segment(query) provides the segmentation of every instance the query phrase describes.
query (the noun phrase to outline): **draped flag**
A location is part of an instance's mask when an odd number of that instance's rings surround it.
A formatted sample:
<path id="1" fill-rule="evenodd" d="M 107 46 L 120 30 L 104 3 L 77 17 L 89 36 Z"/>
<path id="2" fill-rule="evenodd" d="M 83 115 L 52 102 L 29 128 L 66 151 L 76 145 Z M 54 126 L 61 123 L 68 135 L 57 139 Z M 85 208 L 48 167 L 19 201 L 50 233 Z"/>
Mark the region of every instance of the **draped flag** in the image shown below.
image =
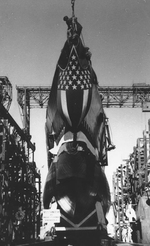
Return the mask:
<path id="1" fill-rule="evenodd" d="M 59 107 L 61 113 L 73 131 L 75 131 L 82 120 L 86 114 L 90 103 L 91 93 L 92 84 L 91 81 L 91 73 L 89 69 L 85 69 L 81 67 L 77 53 L 75 47 L 73 46 L 71 51 L 70 53 L 70 57 L 66 68 L 64 69 L 60 69 L 58 83 L 58 92 L 57 96 L 58 102 L 58 109 Z"/>
<path id="2" fill-rule="evenodd" d="M 93 85 L 92 88 L 92 92 L 91 103 L 87 114 L 84 119 L 82 123 L 83 128 L 82 129 L 85 134 L 94 147 L 98 150 L 99 155 L 99 159 L 102 165 L 105 166 L 107 165 L 107 159 L 106 142 L 105 123 L 105 117 L 106 117 L 104 112 L 102 102 L 96 85 Z"/>
<path id="3" fill-rule="evenodd" d="M 54 76 L 47 109 L 47 116 L 46 127 L 47 137 L 51 138 L 48 136 L 53 135 L 56 142 L 58 145 L 60 140 L 67 131 L 71 131 L 72 133 L 76 133 L 80 131 L 83 131 L 85 135 L 93 146 L 93 147 L 98 149 L 99 153 L 101 148 L 98 143 L 100 139 L 101 142 L 103 138 L 101 131 L 103 131 L 105 127 L 102 127 L 104 113 L 103 111 L 102 104 L 97 88 L 97 78 L 95 73 L 92 67 L 90 58 L 88 48 L 83 46 L 82 42 L 78 34 L 75 39 L 68 40 L 66 41 L 59 58 Z M 50 142 L 48 146 L 53 146 Z"/>

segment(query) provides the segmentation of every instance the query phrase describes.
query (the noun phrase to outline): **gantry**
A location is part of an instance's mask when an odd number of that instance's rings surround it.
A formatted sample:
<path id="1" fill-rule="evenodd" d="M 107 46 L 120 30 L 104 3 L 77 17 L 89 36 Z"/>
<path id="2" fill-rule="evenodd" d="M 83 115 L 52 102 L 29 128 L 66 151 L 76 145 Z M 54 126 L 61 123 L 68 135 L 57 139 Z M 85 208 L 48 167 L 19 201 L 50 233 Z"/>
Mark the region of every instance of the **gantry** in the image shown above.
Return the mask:
<path id="1" fill-rule="evenodd" d="M 107 108 L 142 108 L 144 113 L 145 112 L 150 110 L 150 85 L 144 83 L 140 83 L 138 84 L 134 84 L 131 86 L 99 86 L 98 88 L 99 94 L 100 94 L 102 98 L 103 106 Z M 29 135 L 30 133 L 30 109 L 35 108 L 46 108 L 47 106 L 50 90 L 51 92 L 51 87 L 49 86 L 18 86 L 16 87 L 17 91 L 17 101 L 21 108 L 21 112 L 23 119 L 23 126 L 25 130 Z"/>

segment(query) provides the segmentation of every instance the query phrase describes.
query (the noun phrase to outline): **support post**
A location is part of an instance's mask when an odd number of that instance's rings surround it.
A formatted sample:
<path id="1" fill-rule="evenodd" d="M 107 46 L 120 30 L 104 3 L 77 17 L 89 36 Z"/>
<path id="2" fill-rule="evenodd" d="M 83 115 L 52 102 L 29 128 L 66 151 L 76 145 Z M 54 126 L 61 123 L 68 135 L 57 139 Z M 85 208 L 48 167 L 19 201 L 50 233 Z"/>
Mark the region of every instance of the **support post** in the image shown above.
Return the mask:
<path id="1" fill-rule="evenodd" d="M 24 98 L 23 113 L 23 124 L 25 131 L 29 136 L 30 134 L 30 100 L 29 91 L 28 93 L 27 88 L 25 88 L 24 91 L 24 96 L 25 100 Z"/>
<path id="2" fill-rule="evenodd" d="M 118 209 L 117 207 L 118 213 L 118 219 L 119 233 L 119 238 L 120 242 L 122 237 L 121 236 L 121 232 L 120 219 L 120 203 L 119 190 L 119 186 L 118 173 L 118 168 L 117 171 L 117 201 Z"/>
<path id="3" fill-rule="evenodd" d="M 95 205 L 97 214 L 98 221 L 98 225 L 102 225 L 102 228 L 106 230 L 107 232 L 107 227 L 105 218 L 103 210 L 101 203 L 102 202 L 97 201 Z"/>

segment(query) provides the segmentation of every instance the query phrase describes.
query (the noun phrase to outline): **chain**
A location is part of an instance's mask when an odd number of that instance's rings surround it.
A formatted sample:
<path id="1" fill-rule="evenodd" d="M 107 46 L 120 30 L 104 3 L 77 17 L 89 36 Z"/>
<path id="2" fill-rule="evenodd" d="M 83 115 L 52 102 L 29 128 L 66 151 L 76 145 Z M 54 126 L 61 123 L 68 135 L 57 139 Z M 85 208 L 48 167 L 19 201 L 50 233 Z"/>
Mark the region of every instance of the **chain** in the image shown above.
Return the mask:
<path id="1" fill-rule="evenodd" d="M 71 0 L 72 12 L 72 23 L 73 31 L 75 28 L 75 17 L 74 10 L 75 0 Z"/>
<path id="2" fill-rule="evenodd" d="M 75 17 L 74 12 L 74 10 L 75 0 L 71 0 L 72 10 L 72 17 Z"/>
<path id="3" fill-rule="evenodd" d="M 72 9 L 74 10 L 74 8 L 75 0 L 71 0 Z"/>

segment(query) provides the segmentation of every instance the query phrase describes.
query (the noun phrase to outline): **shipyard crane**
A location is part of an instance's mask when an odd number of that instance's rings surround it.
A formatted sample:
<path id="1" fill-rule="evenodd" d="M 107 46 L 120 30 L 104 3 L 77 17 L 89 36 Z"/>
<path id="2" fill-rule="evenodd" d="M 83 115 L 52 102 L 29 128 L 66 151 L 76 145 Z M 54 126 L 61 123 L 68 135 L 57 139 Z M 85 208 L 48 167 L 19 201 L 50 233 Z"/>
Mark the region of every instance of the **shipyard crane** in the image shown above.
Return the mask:
<path id="1" fill-rule="evenodd" d="M 103 107 L 108 108 L 142 108 L 143 113 L 144 112 L 149 112 L 150 108 L 150 85 L 145 83 L 137 83 L 130 86 L 99 86 L 98 89 L 99 93 L 102 97 L 103 99 L 102 104 L 103 102 Z M 51 87 L 49 86 L 18 86 L 16 87 L 17 91 L 17 100 L 19 105 L 21 109 L 21 113 L 23 121 L 23 127 L 29 135 L 30 131 L 30 110 L 36 108 L 46 108 L 47 106 L 50 90 L 51 92 Z"/>

